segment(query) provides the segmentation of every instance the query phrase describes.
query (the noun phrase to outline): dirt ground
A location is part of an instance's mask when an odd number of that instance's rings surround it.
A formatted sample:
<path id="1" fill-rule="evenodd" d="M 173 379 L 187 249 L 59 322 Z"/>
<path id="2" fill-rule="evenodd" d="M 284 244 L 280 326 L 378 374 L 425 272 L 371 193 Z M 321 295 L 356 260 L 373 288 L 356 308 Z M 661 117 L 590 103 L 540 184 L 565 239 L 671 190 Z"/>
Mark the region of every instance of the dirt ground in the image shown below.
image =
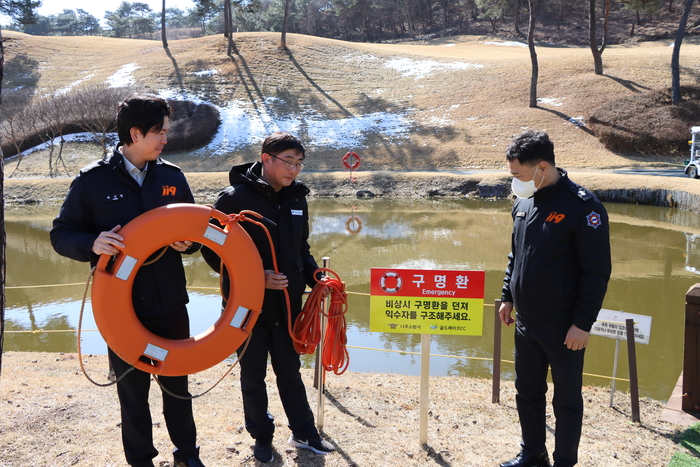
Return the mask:
<path id="1" fill-rule="evenodd" d="M 385 465 L 410 466 L 476 467 L 495 466 L 514 455 L 519 449 L 519 428 L 512 381 L 501 382 L 500 403 L 492 403 L 490 380 L 450 377 L 431 377 L 430 382 L 430 399 L 427 446 L 419 444 L 419 411 L 420 379 L 411 375 L 347 373 L 340 376 L 328 375 L 324 406 L 324 434 L 338 450 L 326 456 L 320 456 L 288 446 L 289 433 L 272 375 L 269 380 L 270 410 L 276 418 L 276 436 L 273 443 L 275 459 L 271 466 L 333 467 L 338 466 L 376 467 Z M 118 401 L 114 387 L 103 388 L 93 385 L 82 374 L 76 354 L 7 352 L 3 356 L 0 402 L 2 409 L 0 420 L 0 467 L 72 466 L 125 466 L 120 437 Z M 631 423 L 629 395 L 616 392 L 614 407 L 609 407 L 609 389 L 587 386 L 584 390 L 585 412 L 579 465 L 586 467 L 644 466 L 651 467 L 665 466 L 678 447 L 675 443 L 682 428 L 658 419 L 664 406 L 658 401 L 643 399 L 640 403 L 641 423 Z M 258 464 L 252 456 L 251 440 L 244 428 L 237 367 L 215 389 L 193 402 L 202 460 L 208 466 L 252 466 Z M 172 465 L 171 446 L 161 412 L 160 392 L 154 382 L 151 396 L 155 443 L 160 453 L 155 460 L 157 466 L 166 467 Z M 194 395 L 205 391 L 229 369 L 225 363 L 191 377 L 190 390 Z M 84 355 L 83 359 L 87 373 L 97 382 L 106 383 L 106 356 Z M 312 409 L 316 414 L 317 398 L 311 369 L 303 372 Z M 549 452 L 553 451 L 554 416 L 548 408 Z"/>

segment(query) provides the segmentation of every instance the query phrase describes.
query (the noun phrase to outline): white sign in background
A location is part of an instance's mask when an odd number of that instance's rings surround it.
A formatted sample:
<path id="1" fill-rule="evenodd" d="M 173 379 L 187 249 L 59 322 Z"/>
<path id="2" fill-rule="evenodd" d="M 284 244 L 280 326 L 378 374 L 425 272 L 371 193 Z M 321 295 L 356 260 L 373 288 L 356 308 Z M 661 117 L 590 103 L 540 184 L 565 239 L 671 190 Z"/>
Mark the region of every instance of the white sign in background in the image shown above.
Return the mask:
<path id="1" fill-rule="evenodd" d="M 649 344 L 652 317 L 605 309 L 601 309 L 596 320 L 591 329 L 591 334 L 606 337 L 614 338 L 620 340 L 626 340 L 626 319 L 633 319 L 634 323 L 634 335 L 636 343 L 645 344 Z"/>

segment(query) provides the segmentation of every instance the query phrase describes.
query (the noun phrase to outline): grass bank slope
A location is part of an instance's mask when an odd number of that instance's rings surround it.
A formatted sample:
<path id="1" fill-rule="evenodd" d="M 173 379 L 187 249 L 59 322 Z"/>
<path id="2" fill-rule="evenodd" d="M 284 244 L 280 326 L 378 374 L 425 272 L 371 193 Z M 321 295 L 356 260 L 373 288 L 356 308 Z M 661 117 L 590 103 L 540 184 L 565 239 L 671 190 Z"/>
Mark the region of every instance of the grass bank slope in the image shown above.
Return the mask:
<path id="1" fill-rule="evenodd" d="M 607 47 L 603 56 L 605 75 L 595 76 L 589 48 L 538 44 L 540 107 L 529 109 L 530 57 L 525 45 L 487 37 L 458 36 L 401 44 L 352 43 L 300 35 L 288 35 L 288 50 L 279 48 L 279 33 L 242 33 L 235 36 L 230 56 L 227 39 L 221 36 L 171 41 L 167 52 L 159 42 L 99 37 L 42 37 L 6 32 L 6 93 L 20 86 L 34 88 L 39 96 L 51 90 L 69 90 L 72 86 L 102 83 L 142 85 L 159 92 L 203 99 L 222 108 L 222 129 L 212 150 L 168 155 L 168 159 L 182 166 L 185 171 L 217 172 L 227 170 L 233 164 L 256 157 L 262 136 L 279 129 L 294 130 L 310 147 L 309 170 L 341 170 L 340 157 L 350 149 L 362 155 L 362 169 L 433 170 L 504 167 L 503 153 L 512 136 L 529 127 L 549 132 L 555 143 L 559 165 L 570 168 L 609 168 L 662 164 L 669 158 L 618 154 L 605 150 L 586 125 L 587 117 L 601 104 L 613 98 L 671 86 L 671 41 Z M 700 60 L 698 38 L 687 38 L 681 50 L 682 82 L 695 82 Z"/>

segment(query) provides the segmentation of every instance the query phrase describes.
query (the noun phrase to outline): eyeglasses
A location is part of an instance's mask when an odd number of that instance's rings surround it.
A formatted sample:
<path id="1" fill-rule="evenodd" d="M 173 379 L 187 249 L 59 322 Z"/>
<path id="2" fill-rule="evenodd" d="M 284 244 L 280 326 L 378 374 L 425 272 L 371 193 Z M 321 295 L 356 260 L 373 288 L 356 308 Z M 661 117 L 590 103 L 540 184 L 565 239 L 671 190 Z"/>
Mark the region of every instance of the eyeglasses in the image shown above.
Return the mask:
<path id="1" fill-rule="evenodd" d="M 281 161 L 285 163 L 286 168 L 291 171 L 302 171 L 306 164 L 302 162 L 297 163 L 285 160 L 271 154 L 268 154 L 272 157 Z"/>

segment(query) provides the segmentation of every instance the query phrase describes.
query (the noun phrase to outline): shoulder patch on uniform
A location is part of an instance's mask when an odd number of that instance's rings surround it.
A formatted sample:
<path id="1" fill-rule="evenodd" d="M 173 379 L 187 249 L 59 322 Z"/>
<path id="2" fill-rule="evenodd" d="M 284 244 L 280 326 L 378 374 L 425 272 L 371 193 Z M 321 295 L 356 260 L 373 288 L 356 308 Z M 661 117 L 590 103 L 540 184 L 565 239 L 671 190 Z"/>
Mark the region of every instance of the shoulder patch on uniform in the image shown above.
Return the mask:
<path id="1" fill-rule="evenodd" d="M 594 198 L 596 196 L 592 192 L 585 188 L 575 184 L 572 184 L 570 187 L 572 192 L 579 198 L 584 201 L 586 201 Z"/>
<path id="2" fill-rule="evenodd" d="M 587 226 L 596 229 L 600 226 L 602 225 L 602 220 L 600 214 L 596 213 L 595 211 L 591 211 L 591 213 L 586 216 L 587 222 Z"/>

